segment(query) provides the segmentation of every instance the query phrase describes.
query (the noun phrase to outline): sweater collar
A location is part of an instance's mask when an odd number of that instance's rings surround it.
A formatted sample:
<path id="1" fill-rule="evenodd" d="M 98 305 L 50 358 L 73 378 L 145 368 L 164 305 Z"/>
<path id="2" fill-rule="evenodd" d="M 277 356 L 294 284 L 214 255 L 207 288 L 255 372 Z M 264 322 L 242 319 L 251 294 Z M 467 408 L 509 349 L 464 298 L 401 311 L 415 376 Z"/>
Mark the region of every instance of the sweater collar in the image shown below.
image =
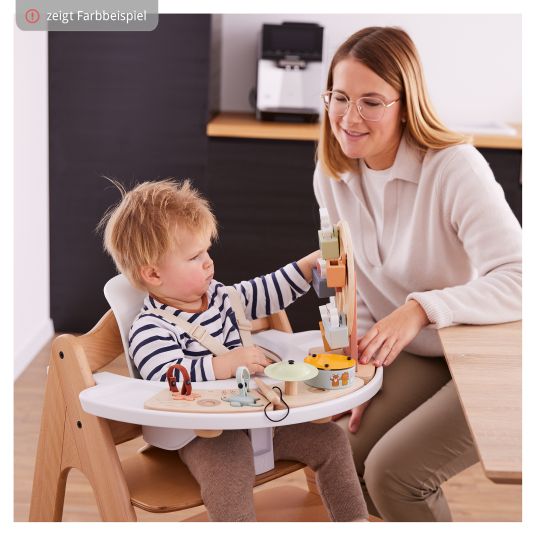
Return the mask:
<path id="1" fill-rule="evenodd" d="M 395 178 L 411 182 L 417 184 L 419 183 L 422 167 L 422 162 L 424 157 L 425 151 L 419 148 L 410 140 L 409 135 L 405 132 L 402 137 L 393 166 L 393 171 L 392 178 Z"/>

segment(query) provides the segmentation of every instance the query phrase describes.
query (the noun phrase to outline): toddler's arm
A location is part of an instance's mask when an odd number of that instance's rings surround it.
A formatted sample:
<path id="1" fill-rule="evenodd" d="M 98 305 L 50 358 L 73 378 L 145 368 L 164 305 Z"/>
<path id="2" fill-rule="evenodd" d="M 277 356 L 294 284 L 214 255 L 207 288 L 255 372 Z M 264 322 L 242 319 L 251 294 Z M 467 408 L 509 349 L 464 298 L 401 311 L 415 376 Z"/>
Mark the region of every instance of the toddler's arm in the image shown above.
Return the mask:
<path id="1" fill-rule="evenodd" d="M 321 252 L 317 251 L 312 253 L 296 262 L 291 263 L 270 274 L 265 275 L 246 281 L 234 285 L 240 296 L 245 309 L 246 317 L 251 320 L 268 316 L 285 308 L 303 295 L 309 290 L 312 277 L 312 269 Z"/>
<path id="2" fill-rule="evenodd" d="M 230 378 L 234 376 L 237 368 L 241 366 L 246 366 L 251 374 L 262 373 L 265 367 L 271 363 L 258 347 L 241 347 L 233 349 L 220 356 L 213 356 L 209 350 L 195 352 L 197 359 L 192 359 L 185 356 L 182 348 L 177 342 L 177 335 L 169 330 L 159 325 L 147 321 L 136 321 L 131 328 L 129 339 L 129 355 L 143 379 L 155 381 L 166 381 L 166 372 L 171 365 L 180 364 L 186 368 L 193 382 Z M 174 373 L 177 381 L 183 381 L 179 370 L 175 369 Z"/>
<path id="3" fill-rule="evenodd" d="M 166 373 L 170 365 L 180 364 L 188 370 L 191 381 L 205 381 L 214 379 L 214 373 L 212 367 L 212 355 L 210 351 L 200 352 L 196 359 L 191 359 L 184 356 L 183 349 L 177 342 L 176 336 L 169 330 L 149 322 L 134 322 L 129 334 L 129 355 L 143 379 L 155 381 L 166 381 Z M 178 381 L 182 381 L 179 371 L 175 368 L 175 375 Z"/>

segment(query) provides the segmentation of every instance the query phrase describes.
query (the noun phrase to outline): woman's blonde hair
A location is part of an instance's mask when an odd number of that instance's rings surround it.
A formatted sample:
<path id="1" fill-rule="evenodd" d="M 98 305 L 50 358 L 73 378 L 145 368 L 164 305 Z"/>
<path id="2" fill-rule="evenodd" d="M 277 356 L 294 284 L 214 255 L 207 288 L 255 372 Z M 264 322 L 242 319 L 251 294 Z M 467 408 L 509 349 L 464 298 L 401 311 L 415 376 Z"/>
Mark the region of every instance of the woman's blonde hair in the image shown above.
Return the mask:
<path id="1" fill-rule="evenodd" d="M 143 182 L 127 192 L 119 182 L 109 179 L 120 190 L 122 198 L 120 202 L 108 210 L 98 225 L 97 230 L 104 230 L 104 248 L 112 257 L 118 270 L 124 274 L 135 287 L 145 289 L 139 268 L 145 266 L 158 265 L 163 256 L 177 247 L 177 231 L 184 231 L 212 239 L 217 238 L 217 223 L 208 202 L 191 184 L 188 179 L 180 182 L 170 179 L 154 182 Z"/>
<path id="2" fill-rule="evenodd" d="M 421 63 L 414 43 L 405 31 L 396 27 L 367 27 L 353 34 L 340 46 L 333 57 L 328 73 L 327 90 L 333 90 L 333 70 L 340 61 L 349 58 L 359 61 L 379 76 L 399 92 L 406 119 L 405 134 L 413 144 L 422 149 L 438 149 L 469 142 L 470 138 L 449 130 L 440 120 L 433 109 L 427 92 Z M 338 179 L 342 173 L 356 169 L 356 162 L 344 154 L 332 131 L 327 110 L 324 110 L 319 143 L 317 153 L 317 157 L 327 174 Z"/>

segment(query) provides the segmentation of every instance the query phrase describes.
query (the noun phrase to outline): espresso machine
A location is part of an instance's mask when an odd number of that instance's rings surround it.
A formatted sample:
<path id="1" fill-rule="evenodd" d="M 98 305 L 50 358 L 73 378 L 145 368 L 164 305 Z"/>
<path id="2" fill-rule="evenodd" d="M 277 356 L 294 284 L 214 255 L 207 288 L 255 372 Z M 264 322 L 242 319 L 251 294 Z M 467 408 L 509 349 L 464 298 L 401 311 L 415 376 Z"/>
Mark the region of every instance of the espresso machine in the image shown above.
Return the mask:
<path id="1" fill-rule="evenodd" d="M 259 44 L 257 77 L 256 116 L 259 120 L 271 121 L 312 122 L 318 121 L 322 106 L 320 95 L 323 85 L 323 66 L 322 62 L 323 52 L 323 27 L 315 23 L 284 22 L 280 24 L 263 24 Z"/>

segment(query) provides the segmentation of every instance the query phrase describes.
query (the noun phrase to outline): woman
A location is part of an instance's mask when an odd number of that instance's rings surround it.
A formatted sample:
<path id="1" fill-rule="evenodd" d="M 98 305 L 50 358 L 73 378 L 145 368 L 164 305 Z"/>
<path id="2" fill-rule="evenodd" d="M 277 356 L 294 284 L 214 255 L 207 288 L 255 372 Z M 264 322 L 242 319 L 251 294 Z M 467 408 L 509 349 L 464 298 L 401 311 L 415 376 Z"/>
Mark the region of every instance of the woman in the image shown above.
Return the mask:
<path id="1" fill-rule="evenodd" d="M 332 222 L 347 220 L 351 228 L 358 282 L 358 322 L 360 361 L 384 367 L 384 386 L 365 412 L 359 407 L 338 423 L 348 429 L 358 473 L 362 480 L 370 512 L 392 521 L 446 521 L 452 518 L 440 486 L 443 482 L 479 460 L 444 358 L 436 330 L 456 323 L 485 324 L 513 321 L 521 318 L 521 229 L 485 159 L 464 137 L 445 128 L 433 110 L 426 91 L 420 61 L 412 40 L 402 29 L 390 27 L 369 27 L 355 33 L 336 51 L 329 70 L 326 92 L 322 95 L 326 107 L 314 179 L 315 194 L 319 205 L 327 208 Z"/>

